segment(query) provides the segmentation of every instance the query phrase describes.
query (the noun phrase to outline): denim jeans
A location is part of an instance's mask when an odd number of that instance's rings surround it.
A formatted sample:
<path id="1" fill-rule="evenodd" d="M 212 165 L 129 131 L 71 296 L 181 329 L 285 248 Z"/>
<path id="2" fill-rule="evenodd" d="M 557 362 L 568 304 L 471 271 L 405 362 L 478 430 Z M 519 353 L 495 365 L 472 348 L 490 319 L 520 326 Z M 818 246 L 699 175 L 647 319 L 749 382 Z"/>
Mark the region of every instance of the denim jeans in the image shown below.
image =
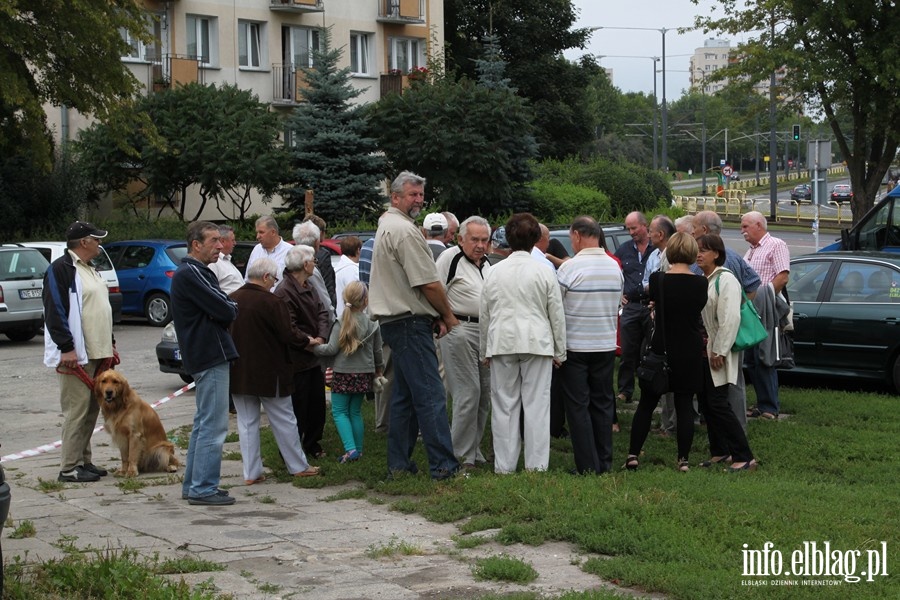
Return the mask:
<path id="1" fill-rule="evenodd" d="M 183 493 L 192 498 L 208 497 L 216 493 L 220 480 L 223 445 L 227 433 L 229 414 L 228 410 L 229 396 L 230 366 L 227 361 L 205 370 L 191 374 L 196 384 L 195 391 L 196 410 L 188 450 L 183 482 Z"/>
<path id="2" fill-rule="evenodd" d="M 381 330 L 384 341 L 391 347 L 394 370 L 394 379 L 389 411 L 389 423 L 387 457 L 389 472 L 405 471 L 414 473 L 418 470 L 411 458 L 419 431 L 424 442 L 432 478 L 441 479 L 451 476 L 459 469 L 459 464 L 454 455 L 446 407 L 446 394 L 438 372 L 438 365 L 432 333 L 432 318 L 414 316 L 381 324 Z"/>
<path id="3" fill-rule="evenodd" d="M 756 392 L 757 401 L 756 406 L 760 412 L 767 412 L 777 416 L 780 411 L 780 405 L 778 391 L 779 387 L 777 369 L 773 367 L 768 367 L 759 360 L 759 346 L 747 350 L 744 354 L 745 361 L 750 379 Z"/>

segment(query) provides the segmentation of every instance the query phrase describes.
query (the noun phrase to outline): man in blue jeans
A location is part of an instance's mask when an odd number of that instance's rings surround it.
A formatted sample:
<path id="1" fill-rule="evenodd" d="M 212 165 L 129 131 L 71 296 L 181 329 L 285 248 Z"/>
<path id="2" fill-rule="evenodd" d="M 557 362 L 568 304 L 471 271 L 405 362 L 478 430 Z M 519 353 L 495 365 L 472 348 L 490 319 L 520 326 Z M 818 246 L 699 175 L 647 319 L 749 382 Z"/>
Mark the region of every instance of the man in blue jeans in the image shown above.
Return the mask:
<path id="1" fill-rule="evenodd" d="M 235 499 L 219 488 L 222 451 L 228 427 L 228 415 L 230 362 L 239 357 L 228 328 L 237 315 L 237 304 L 220 290 L 216 275 L 206 266 L 218 260 L 222 245 L 218 227 L 212 223 L 200 221 L 189 224 L 187 237 L 188 253 L 174 274 L 171 289 L 171 297 L 174 323 L 185 371 L 191 374 L 196 385 L 195 391 L 196 409 L 183 480 L 182 495 L 191 505 L 234 505 Z"/>
<path id="2" fill-rule="evenodd" d="M 402 472 L 417 473 L 417 467 L 411 459 L 417 436 L 421 432 L 428 457 L 431 477 L 437 481 L 453 476 L 460 468 L 454 455 L 446 409 L 446 394 L 439 375 L 433 332 L 440 338 L 459 323 L 452 312 L 443 287 L 439 280 L 433 257 L 415 221 L 423 206 L 425 179 L 405 170 L 391 184 L 391 207 L 380 217 L 372 259 L 369 307 L 372 318 L 380 322 L 383 340 L 391 349 L 394 368 L 394 379 L 389 411 L 388 450 L 388 469 L 391 475 Z"/>

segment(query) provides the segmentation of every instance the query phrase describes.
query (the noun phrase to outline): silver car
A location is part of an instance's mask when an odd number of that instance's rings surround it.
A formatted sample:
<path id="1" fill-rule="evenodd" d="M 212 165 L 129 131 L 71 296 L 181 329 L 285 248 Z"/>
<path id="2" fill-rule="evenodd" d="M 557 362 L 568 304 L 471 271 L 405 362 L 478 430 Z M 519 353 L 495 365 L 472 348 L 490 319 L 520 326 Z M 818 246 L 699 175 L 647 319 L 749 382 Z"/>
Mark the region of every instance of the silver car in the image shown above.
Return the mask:
<path id="1" fill-rule="evenodd" d="M 39 333 L 43 324 L 43 309 L 42 296 L 44 275 L 49 266 L 48 261 L 35 249 L 18 246 L 2 246 L 0 250 L 0 331 L 13 341 L 18 342 L 28 341 Z"/>

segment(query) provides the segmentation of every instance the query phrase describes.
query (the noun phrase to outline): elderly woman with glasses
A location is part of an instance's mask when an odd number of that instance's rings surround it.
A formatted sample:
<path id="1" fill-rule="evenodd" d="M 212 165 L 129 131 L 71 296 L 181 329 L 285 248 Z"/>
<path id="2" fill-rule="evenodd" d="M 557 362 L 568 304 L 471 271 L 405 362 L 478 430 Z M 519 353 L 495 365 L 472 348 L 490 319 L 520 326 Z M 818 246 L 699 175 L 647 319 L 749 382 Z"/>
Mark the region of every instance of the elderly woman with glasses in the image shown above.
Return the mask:
<path id="1" fill-rule="evenodd" d="M 284 279 L 273 293 L 287 304 L 293 326 L 303 334 L 321 344 L 329 337 L 330 329 L 329 314 L 319 294 L 309 280 L 316 266 L 314 249 L 306 245 L 295 245 L 285 257 Z M 324 374 L 320 366 L 319 360 L 312 352 L 310 347 L 302 349 L 292 348 L 293 378 L 292 402 L 303 449 L 309 457 L 322 458 L 325 454 L 320 444 L 326 419 Z"/>
<path id="2" fill-rule="evenodd" d="M 229 296 L 238 304 L 238 316 L 229 329 L 240 357 L 231 363 L 230 390 L 235 404 L 245 483 L 251 485 L 264 480 L 260 448 L 260 405 L 264 406 L 269 422 L 287 469 L 296 476 L 318 475 L 319 467 L 311 467 L 301 447 L 296 418 L 292 407 L 293 373 L 290 349 L 292 345 L 302 349 L 308 345 L 308 338 L 291 326 L 291 318 L 286 304 L 268 291 L 278 280 L 276 262 L 263 256 L 247 268 L 247 283 Z"/>

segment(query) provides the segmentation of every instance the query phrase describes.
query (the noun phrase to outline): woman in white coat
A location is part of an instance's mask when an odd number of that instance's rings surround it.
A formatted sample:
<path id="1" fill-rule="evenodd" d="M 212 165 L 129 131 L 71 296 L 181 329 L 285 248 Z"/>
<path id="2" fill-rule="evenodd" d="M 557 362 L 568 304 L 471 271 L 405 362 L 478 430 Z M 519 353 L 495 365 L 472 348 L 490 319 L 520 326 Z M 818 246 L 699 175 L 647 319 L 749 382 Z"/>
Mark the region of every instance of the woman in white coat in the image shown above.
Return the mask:
<path id="1" fill-rule="evenodd" d="M 731 350 L 740 325 L 740 310 L 742 299 L 741 285 L 733 274 L 723 267 L 726 257 L 725 247 L 721 237 L 715 234 L 705 234 L 697 240 L 699 248 L 697 264 L 708 280 L 708 300 L 701 314 L 708 338 L 706 348 L 707 359 L 704 363 L 705 379 L 704 388 L 699 397 L 700 408 L 706 418 L 711 458 L 700 465 L 707 467 L 733 460 L 729 472 L 755 470 L 757 465 L 743 429 L 728 402 L 728 386 L 736 384 L 739 368 L 739 353 Z"/>
<path id="2" fill-rule="evenodd" d="M 530 470 L 544 470 L 548 469 L 550 436 L 549 425 L 550 391 L 552 370 L 566 359 L 565 319 L 559 286 L 553 270 L 538 267 L 531 256 L 531 249 L 542 235 L 538 221 L 529 213 L 519 213 L 512 216 L 506 224 L 506 237 L 512 252 L 505 260 L 492 267 L 484 281 L 479 318 L 481 334 L 481 359 L 491 368 L 492 426 L 495 467 L 496 473 L 511 473 L 516 471 L 522 444 L 519 431 L 520 413 L 524 411 L 525 469 Z"/>

